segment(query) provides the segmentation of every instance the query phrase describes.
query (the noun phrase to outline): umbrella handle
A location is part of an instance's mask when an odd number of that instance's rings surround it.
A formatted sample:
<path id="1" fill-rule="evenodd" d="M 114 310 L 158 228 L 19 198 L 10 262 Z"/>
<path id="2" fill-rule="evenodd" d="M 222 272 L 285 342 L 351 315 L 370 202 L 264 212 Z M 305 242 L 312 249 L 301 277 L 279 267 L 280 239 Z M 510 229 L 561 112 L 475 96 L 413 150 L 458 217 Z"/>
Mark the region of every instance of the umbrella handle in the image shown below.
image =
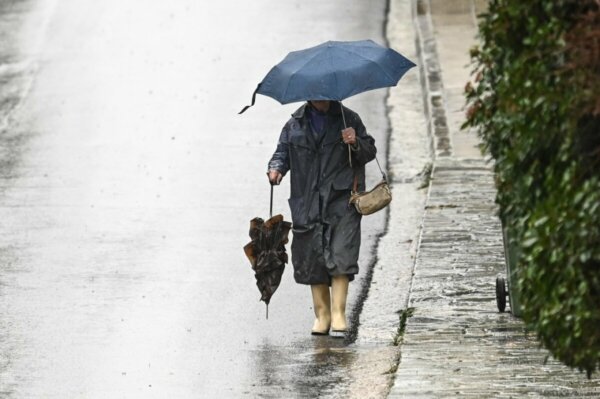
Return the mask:
<path id="1" fill-rule="evenodd" d="M 349 164 L 352 169 L 353 167 L 351 157 L 351 149 L 349 144 L 347 145 L 348 149 Z"/>
<path id="2" fill-rule="evenodd" d="M 344 111 L 343 109 L 343 105 L 341 101 L 339 101 L 341 112 L 344 128 L 345 130 L 347 127 Z M 349 143 L 347 146 L 348 150 L 348 154 L 349 162 L 351 168 L 353 167 L 351 157 L 351 148 Z"/>

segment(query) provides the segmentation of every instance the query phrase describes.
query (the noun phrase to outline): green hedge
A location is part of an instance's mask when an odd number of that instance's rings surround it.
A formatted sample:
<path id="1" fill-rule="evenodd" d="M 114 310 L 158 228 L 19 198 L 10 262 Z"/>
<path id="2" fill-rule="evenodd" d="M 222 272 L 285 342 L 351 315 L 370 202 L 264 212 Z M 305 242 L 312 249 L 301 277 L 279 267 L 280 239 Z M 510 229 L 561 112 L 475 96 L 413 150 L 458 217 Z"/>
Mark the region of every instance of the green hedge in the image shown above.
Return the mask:
<path id="1" fill-rule="evenodd" d="M 600 109 L 599 105 L 600 81 L 600 16 L 596 0 L 491 0 L 488 12 L 480 17 L 480 44 L 471 51 L 474 80 L 466 86 L 468 109 L 466 127 L 475 127 L 483 140 L 485 149 L 494 157 L 501 220 L 515 231 L 521 253 L 517 269 L 524 319 L 554 356 L 568 365 L 587 371 L 588 376 L 600 366 Z"/>

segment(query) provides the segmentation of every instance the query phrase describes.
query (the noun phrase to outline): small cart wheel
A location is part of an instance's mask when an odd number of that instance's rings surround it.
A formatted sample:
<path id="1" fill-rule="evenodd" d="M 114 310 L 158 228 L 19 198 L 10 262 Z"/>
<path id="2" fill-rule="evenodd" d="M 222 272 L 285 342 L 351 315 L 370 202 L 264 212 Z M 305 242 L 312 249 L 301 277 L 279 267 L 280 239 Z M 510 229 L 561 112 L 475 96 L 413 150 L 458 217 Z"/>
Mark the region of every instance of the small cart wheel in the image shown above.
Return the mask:
<path id="1" fill-rule="evenodd" d="M 502 277 L 497 277 L 496 282 L 496 296 L 497 306 L 500 312 L 504 312 L 506 307 L 506 298 L 507 296 L 505 279 Z"/>

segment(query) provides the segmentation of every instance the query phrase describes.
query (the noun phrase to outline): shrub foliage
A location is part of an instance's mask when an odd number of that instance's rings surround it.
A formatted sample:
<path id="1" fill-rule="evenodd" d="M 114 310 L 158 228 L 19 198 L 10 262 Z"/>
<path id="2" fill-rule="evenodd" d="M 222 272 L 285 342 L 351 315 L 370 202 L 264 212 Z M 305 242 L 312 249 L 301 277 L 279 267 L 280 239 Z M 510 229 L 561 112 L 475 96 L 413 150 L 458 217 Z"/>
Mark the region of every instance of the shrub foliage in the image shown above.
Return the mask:
<path id="1" fill-rule="evenodd" d="M 480 17 L 480 44 L 472 50 L 473 80 L 465 88 L 468 106 L 466 127 L 475 127 L 483 141 L 485 149 L 494 159 L 501 220 L 513 231 L 520 250 L 520 256 L 517 268 L 524 319 L 554 356 L 568 365 L 587 371 L 588 376 L 600 366 L 600 81 L 600 0 L 490 0 L 488 12 Z"/>

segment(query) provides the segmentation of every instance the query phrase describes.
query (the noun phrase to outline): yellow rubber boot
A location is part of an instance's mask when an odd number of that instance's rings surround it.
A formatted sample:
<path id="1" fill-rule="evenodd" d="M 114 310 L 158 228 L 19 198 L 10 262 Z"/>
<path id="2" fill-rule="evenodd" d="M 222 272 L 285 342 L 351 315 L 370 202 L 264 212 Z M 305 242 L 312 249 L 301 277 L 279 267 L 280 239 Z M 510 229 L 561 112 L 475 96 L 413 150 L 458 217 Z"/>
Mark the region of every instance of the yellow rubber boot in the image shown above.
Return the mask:
<path id="1" fill-rule="evenodd" d="M 321 284 L 317 285 L 311 285 L 314 311 L 316 319 L 315 320 L 312 331 L 312 335 L 328 335 L 331 322 L 331 300 L 329 286 L 326 284 Z"/>
<path id="2" fill-rule="evenodd" d="M 332 276 L 332 284 L 331 288 L 332 304 L 331 314 L 332 318 L 331 329 L 331 337 L 343 338 L 347 331 L 347 324 L 345 311 L 348 292 L 349 282 L 348 276 L 344 275 Z"/>

